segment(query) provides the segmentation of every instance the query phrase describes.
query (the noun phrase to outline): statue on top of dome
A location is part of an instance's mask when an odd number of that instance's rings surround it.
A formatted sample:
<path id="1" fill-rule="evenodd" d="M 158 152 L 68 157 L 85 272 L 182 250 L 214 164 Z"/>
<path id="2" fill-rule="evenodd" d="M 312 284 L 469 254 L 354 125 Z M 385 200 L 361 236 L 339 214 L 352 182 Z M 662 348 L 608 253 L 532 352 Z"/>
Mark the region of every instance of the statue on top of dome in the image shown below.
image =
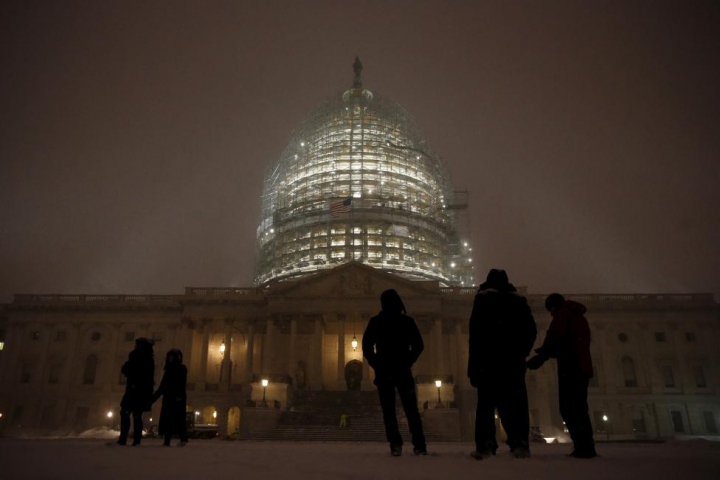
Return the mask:
<path id="1" fill-rule="evenodd" d="M 356 56 L 353 66 L 355 76 L 353 86 L 355 88 L 361 88 L 362 86 L 361 74 L 363 66 L 358 56 Z"/>

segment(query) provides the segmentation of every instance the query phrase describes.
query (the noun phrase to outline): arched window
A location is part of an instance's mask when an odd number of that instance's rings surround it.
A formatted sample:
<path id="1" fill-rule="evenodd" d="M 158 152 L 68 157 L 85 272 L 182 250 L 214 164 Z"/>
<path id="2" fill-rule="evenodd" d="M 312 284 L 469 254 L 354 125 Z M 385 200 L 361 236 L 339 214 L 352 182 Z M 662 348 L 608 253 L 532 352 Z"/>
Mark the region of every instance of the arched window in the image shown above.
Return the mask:
<path id="1" fill-rule="evenodd" d="M 635 367 L 634 362 L 630 356 L 624 356 L 621 361 L 622 370 L 623 374 L 625 387 L 631 388 L 633 387 L 637 387 L 637 381 Z"/>
<path id="2" fill-rule="evenodd" d="M 95 381 L 98 360 L 96 355 L 92 354 L 86 358 L 84 367 L 83 380 L 83 385 L 93 385 Z"/>

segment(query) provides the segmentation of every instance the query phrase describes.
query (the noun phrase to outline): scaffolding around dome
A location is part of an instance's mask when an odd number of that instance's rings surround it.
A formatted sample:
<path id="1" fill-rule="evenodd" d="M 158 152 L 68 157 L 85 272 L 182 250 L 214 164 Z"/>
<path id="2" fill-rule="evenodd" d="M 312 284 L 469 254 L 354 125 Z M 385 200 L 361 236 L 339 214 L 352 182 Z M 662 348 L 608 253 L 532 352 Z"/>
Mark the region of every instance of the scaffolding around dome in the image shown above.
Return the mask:
<path id="1" fill-rule="evenodd" d="M 447 285 L 473 285 L 472 249 L 469 243 L 469 224 L 460 221 L 461 214 L 468 206 L 468 192 L 454 192 L 447 166 L 429 147 L 414 119 L 395 101 L 365 89 L 360 79 L 361 64 L 356 60 L 353 88 L 328 100 L 311 113 L 294 133 L 280 159 L 267 171 L 263 192 L 261 217 L 257 231 L 256 283 L 290 279 L 353 260 L 414 279 L 435 280 Z"/>

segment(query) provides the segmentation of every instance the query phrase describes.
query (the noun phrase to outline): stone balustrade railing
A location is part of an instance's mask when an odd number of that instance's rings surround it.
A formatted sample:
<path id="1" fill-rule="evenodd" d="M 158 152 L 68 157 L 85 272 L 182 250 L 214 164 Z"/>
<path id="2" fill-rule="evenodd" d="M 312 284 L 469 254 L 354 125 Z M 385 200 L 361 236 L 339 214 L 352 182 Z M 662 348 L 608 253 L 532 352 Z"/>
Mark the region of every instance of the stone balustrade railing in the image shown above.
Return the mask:
<path id="1" fill-rule="evenodd" d="M 50 304 L 87 303 L 125 303 L 129 304 L 134 303 L 160 303 L 171 304 L 178 303 L 182 296 L 180 295 L 83 295 L 61 294 L 15 294 L 13 304 L 39 304 L 43 303 Z"/>
<path id="2" fill-rule="evenodd" d="M 186 287 L 186 296 L 239 296 L 258 295 L 258 289 L 254 288 L 237 288 L 233 287 L 227 288 L 212 288 L 204 287 L 200 288 L 192 287 Z"/>
<path id="3" fill-rule="evenodd" d="M 68 304 L 73 303 L 96 304 L 174 304 L 189 296 L 210 298 L 217 297 L 242 297 L 262 295 L 261 291 L 256 288 L 206 288 L 186 287 L 186 295 L 83 295 L 61 294 L 15 294 L 13 304 L 19 305 L 40 304 Z M 586 304 L 627 304 L 631 303 L 640 304 L 689 304 L 716 305 L 712 294 L 706 293 L 699 294 L 567 294 L 566 298 Z M 465 298 L 476 293 L 476 287 L 450 287 L 438 289 L 441 294 L 447 296 L 461 296 Z M 531 304 L 542 304 L 546 295 L 532 294 L 527 296 Z"/>
<path id="4" fill-rule="evenodd" d="M 699 304 L 715 304 L 713 294 L 705 293 L 699 294 L 570 294 L 564 295 L 567 299 L 589 304 L 608 303 L 647 303 L 686 304 L 690 303 Z M 439 288 L 442 295 L 473 295 L 477 292 L 477 288 L 468 288 L 451 287 L 447 288 Z M 531 303 L 544 302 L 546 295 L 531 294 L 527 296 Z"/>

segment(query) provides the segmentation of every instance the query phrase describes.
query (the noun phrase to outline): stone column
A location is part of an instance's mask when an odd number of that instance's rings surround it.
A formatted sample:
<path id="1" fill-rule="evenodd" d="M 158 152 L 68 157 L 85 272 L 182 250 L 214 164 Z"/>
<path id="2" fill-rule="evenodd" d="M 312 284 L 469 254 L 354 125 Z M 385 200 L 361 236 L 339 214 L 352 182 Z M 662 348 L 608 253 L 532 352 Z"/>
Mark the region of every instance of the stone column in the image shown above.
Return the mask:
<path id="1" fill-rule="evenodd" d="M 323 319 L 319 317 L 316 317 L 314 323 L 314 331 L 312 344 L 311 359 L 310 388 L 314 390 L 321 390 L 323 386 L 323 336 L 324 334 Z"/>
<path id="2" fill-rule="evenodd" d="M 41 331 L 41 339 L 42 341 L 40 355 L 31 383 L 42 391 L 47 384 L 47 378 L 45 378 L 44 372 L 48 349 L 52 332 L 52 324 L 46 326 L 46 329 Z"/>
<path id="3" fill-rule="evenodd" d="M 0 381 L 8 386 L 5 391 L 12 390 L 16 376 L 18 359 L 22 348 L 24 327 L 18 323 L 9 324 L 9 328 L 5 343 L 5 349 L 3 353 L 3 360 L 0 366 L 1 370 Z"/>
<path id="4" fill-rule="evenodd" d="M 433 334 L 434 338 L 435 354 L 435 374 L 439 376 L 443 375 L 447 373 L 444 363 L 443 349 L 442 328 L 442 318 L 437 315 L 434 319 L 434 330 Z"/>
<path id="5" fill-rule="evenodd" d="M 297 367 L 296 356 L 297 327 L 297 318 L 293 317 L 290 322 L 290 343 L 288 357 L 287 373 L 292 379 L 294 376 L 294 374 Z"/>
<path id="6" fill-rule="evenodd" d="M 31 379 L 31 384 L 36 388 L 38 392 L 42 392 L 47 386 L 47 378 L 45 370 L 45 366 L 47 359 L 47 355 L 53 324 L 43 325 L 44 328 L 41 331 L 41 349 L 39 358 Z M 30 422 L 29 426 L 41 426 L 42 414 L 45 405 L 49 404 L 54 406 L 55 400 L 42 394 L 36 395 L 36 406 L 34 414 L 34 420 Z M 26 410 L 28 405 L 26 404 Z"/>
<path id="7" fill-rule="evenodd" d="M 683 333 L 678 328 L 676 323 L 669 324 L 668 332 L 674 353 L 677 359 L 677 364 L 678 368 L 676 385 L 681 388 L 682 393 L 686 395 L 691 392 L 695 393 L 696 388 L 694 378 L 694 371 L 689 370 L 692 366 L 688 366 L 681 344 L 681 337 L 684 339 Z M 692 421 L 687 411 L 690 434 L 692 434 L 693 429 L 691 423 Z"/>
<path id="8" fill-rule="evenodd" d="M 247 345 L 246 352 L 246 356 L 244 370 L 243 382 L 248 384 L 252 383 L 253 375 L 253 366 L 254 344 L 254 321 L 248 321 Z"/>
<path id="9" fill-rule="evenodd" d="M 73 345 L 70 350 L 72 353 L 67 369 L 67 375 L 61 385 L 60 392 L 58 396 L 59 400 L 59 408 L 63 416 L 59 421 L 66 426 L 72 426 L 74 417 L 70 411 L 71 407 L 69 399 L 69 392 L 75 385 L 75 373 L 81 339 L 81 331 L 82 323 L 72 323 L 72 329 Z"/>
<path id="10" fill-rule="evenodd" d="M 122 328 L 122 324 L 116 324 L 111 326 L 111 336 L 110 340 L 111 344 L 110 349 L 111 355 L 104 375 L 102 375 L 102 387 L 103 391 L 108 392 L 112 391 L 112 386 L 117 384 L 119 376 L 119 370 L 115 372 L 115 364 L 118 354 L 118 347 L 120 340 L 120 332 Z M 156 385 L 159 385 L 160 379 L 156 379 Z"/>
<path id="11" fill-rule="evenodd" d="M 192 323 L 189 318 L 182 318 L 179 329 L 179 338 L 177 344 L 183 355 L 183 360 L 189 370 L 189 365 L 192 360 L 192 344 L 193 336 Z"/>
<path id="12" fill-rule="evenodd" d="M 272 373 L 272 359 L 273 353 L 272 349 L 274 333 L 273 317 L 268 317 L 266 321 L 266 333 L 263 340 L 262 355 L 262 374 L 266 376 Z"/>
<path id="13" fill-rule="evenodd" d="M 615 395 L 617 392 L 617 367 L 616 369 L 617 360 L 612 353 L 613 349 L 608 338 L 608 332 L 604 324 L 601 323 L 596 326 L 596 332 L 592 338 L 594 342 L 597 338 L 600 347 L 601 363 L 603 367 L 604 379 L 605 377 L 604 393 L 608 395 Z"/>
<path id="14" fill-rule="evenodd" d="M 456 341 L 456 349 L 457 367 L 454 380 L 455 384 L 462 387 L 467 387 L 467 364 L 464 360 L 464 352 L 469 348 L 468 344 L 464 340 L 462 334 L 462 324 L 458 321 L 454 326 Z"/>
<path id="15" fill-rule="evenodd" d="M 207 382 L 207 370 L 209 351 L 209 320 L 203 320 L 202 331 L 202 343 L 201 347 L 200 370 L 197 384 L 197 390 L 201 391 L 205 391 L 205 385 Z"/>
<path id="16" fill-rule="evenodd" d="M 220 371 L 219 386 L 220 391 L 228 391 L 232 380 L 232 364 L 231 360 L 232 346 L 232 320 L 227 318 L 224 338 L 225 350 L 223 353 L 222 362 Z"/>
<path id="17" fill-rule="evenodd" d="M 344 373 L 345 363 L 345 318 L 344 314 L 338 314 L 338 352 L 337 375 L 337 388 L 340 390 L 346 390 L 345 377 Z"/>

